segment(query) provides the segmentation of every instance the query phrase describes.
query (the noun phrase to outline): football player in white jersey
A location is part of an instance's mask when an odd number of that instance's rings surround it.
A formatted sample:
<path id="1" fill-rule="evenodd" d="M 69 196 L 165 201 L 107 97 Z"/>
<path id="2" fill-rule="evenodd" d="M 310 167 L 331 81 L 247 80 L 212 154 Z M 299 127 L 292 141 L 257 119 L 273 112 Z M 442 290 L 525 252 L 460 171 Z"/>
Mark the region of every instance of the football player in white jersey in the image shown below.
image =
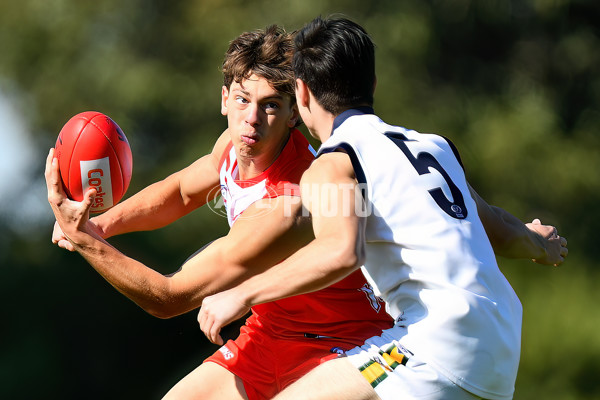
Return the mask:
<path id="1" fill-rule="evenodd" d="M 296 77 L 296 96 L 301 115 L 311 134 L 323 143 L 316 160 L 301 178 L 301 201 L 311 213 L 315 240 L 283 262 L 227 291 L 205 298 L 198 317 L 201 328 L 210 340 L 219 341 L 220 327 L 245 314 L 250 306 L 320 289 L 361 268 L 397 323 L 341 357 L 322 364 L 275 397 L 281 399 L 495 399 L 512 399 L 519 359 L 522 309 L 518 298 L 498 268 L 492 248 L 503 235 L 486 235 L 482 220 L 511 239 L 509 255 L 527 257 L 544 264 L 559 265 L 567 254 L 566 241 L 554 230 L 545 232 L 546 242 L 541 247 L 526 227 L 499 210 L 488 207 L 468 185 L 458 153 L 449 141 L 437 135 L 423 134 L 385 123 L 376 116 L 372 108 L 375 83 L 374 45 L 362 27 L 346 19 L 324 20 L 317 18 L 300 30 L 295 39 L 294 70 Z M 539 221 L 529 227 L 536 230 Z"/>
<path id="2" fill-rule="evenodd" d="M 46 168 L 48 198 L 57 219 L 52 241 L 61 247 L 79 252 L 101 276 L 150 314 L 160 318 L 169 318 L 199 307 L 204 296 L 224 289 L 279 262 L 313 238 L 309 220 L 302 216 L 298 184 L 302 174 L 315 158 L 308 141 L 296 128 L 298 116 L 294 93 L 294 78 L 291 66 L 292 36 L 279 27 L 271 26 L 264 30 L 245 32 L 231 42 L 224 58 L 221 112 L 227 118 L 228 128 L 217 140 L 212 151 L 189 166 L 146 188 L 104 213 L 88 221 L 87 216 L 93 191 L 88 191 L 83 202 L 70 201 L 64 194 L 53 152 L 49 152 Z M 332 349 L 350 349 L 393 322 L 378 302 L 372 303 L 372 292 L 365 292 L 366 279 L 358 272 L 333 287 L 283 302 L 275 302 L 255 308 L 235 341 L 228 342 L 171 389 L 166 398 L 239 399 L 262 400 L 270 397 L 327 358 L 335 355 Z M 115 235 L 136 231 L 157 229 L 171 223 L 212 200 L 219 193 L 223 194 L 231 227 L 228 233 L 194 255 L 175 273 L 165 275 L 123 254 L 104 240 Z"/>

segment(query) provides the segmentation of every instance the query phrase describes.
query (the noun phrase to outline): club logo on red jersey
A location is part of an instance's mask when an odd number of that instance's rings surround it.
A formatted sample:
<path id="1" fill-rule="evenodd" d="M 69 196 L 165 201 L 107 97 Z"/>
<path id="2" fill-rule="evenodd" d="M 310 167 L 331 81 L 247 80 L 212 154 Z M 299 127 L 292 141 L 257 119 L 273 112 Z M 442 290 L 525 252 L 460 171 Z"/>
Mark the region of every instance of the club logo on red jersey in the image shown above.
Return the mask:
<path id="1" fill-rule="evenodd" d="M 375 294 L 371 286 L 367 283 L 365 283 L 359 290 L 363 292 L 366 296 L 372 308 L 377 312 L 378 312 L 382 309 L 383 300 L 377 296 Z"/>

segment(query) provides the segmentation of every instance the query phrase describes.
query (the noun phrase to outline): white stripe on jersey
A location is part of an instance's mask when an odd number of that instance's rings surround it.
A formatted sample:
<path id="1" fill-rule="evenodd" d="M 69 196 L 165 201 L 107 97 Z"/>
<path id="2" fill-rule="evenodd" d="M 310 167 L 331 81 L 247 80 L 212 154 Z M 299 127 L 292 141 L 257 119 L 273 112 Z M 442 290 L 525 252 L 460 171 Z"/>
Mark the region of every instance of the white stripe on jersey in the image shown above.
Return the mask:
<path id="1" fill-rule="evenodd" d="M 251 186 L 245 187 L 241 187 L 234 181 L 239 178 L 239 174 L 235 151 L 235 149 L 232 145 L 226 160 L 223 164 L 220 171 L 221 192 L 227 212 L 228 222 L 231 227 L 244 210 L 252 204 L 262 198 L 267 194 L 266 183 L 266 178 Z"/>

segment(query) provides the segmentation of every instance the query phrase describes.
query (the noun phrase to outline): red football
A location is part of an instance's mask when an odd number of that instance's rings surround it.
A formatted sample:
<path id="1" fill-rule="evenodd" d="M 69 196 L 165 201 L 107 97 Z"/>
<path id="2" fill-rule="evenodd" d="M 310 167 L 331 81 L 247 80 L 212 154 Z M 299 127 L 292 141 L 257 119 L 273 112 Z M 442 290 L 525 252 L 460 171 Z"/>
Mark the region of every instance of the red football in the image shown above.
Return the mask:
<path id="1" fill-rule="evenodd" d="M 76 115 L 69 120 L 60 131 L 55 147 L 55 154 L 58 159 L 63 186 L 68 197 L 74 200 L 81 201 L 86 190 L 92 186 L 96 187 L 97 193 L 91 208 L 91 212 L 97 213 L 105 211 L 120 201 L 128 188 L 132 174 L 132 152 L 126 136 L 118 125 L 107 116 L 99 112 L 87 111 Z"/>

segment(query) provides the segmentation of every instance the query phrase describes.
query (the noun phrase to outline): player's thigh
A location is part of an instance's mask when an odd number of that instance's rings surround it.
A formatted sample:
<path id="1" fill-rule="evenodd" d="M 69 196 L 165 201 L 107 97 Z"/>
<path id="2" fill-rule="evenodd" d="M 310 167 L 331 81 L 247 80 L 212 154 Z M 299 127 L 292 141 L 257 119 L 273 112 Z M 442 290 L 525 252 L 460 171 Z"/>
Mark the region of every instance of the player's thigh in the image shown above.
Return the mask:
<path id="1" fill-rule="evenodd" d="M 279 395 L 275 397 L 275 400 L 295 400 L 299 399 L 308 400 L 379 400 L 379 398 L 371 386 L 358 370 L 346 358 L 342 357 L 324 363 L 317 367 L 284 390 Z"/>
<path id="2" fill-rule="evenodd" d="M 201 399 L 205 400 L 218 399 L 247 400 L 247 396 L 241 379 L 223 367 L 213 362 L 207 362 L 202 364 L 177 383 L 165 396 L 162 400 L 172 400 Z"/>

